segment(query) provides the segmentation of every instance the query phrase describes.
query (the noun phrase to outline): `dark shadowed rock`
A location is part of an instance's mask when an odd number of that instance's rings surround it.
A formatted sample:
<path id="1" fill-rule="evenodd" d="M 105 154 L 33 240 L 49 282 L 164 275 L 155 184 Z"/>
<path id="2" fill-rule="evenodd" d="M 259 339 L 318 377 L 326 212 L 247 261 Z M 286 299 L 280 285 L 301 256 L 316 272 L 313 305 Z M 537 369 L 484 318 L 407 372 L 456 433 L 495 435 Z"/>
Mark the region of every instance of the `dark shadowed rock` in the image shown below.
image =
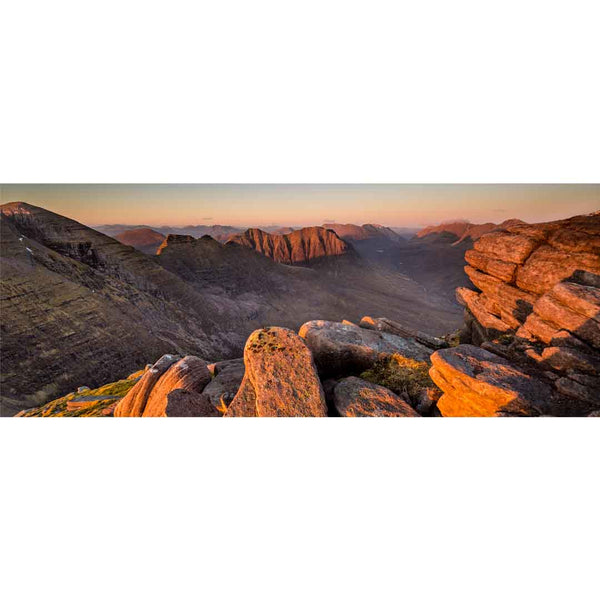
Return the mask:
<path id="1" fill-rule="evenodd" d="M 594 356 L 590 353 L 586 353 L 574 348 L 562 347 L 547 347 L 542 351 L 541 358 L 545 365 L 556 370 L 561 371 L 573 370 L 585 373 L 596 374 L 600 373 L 600 357 Z"/>
<path id="2" fill-rule="evenodd" d="M 218 362 L 214 366 L 214 377 L 204 390 L 203 394 L 209 397 L 212 405 L 222 410 L 230 405 L 240 386 L 244 376 L 245 369 L 243 359 L 234 359 L 234 360 Z"/>
<path id="3" fill-rule="evenodd" d="M 301 338 L 291 330 L 277 327 L 271 327 L 254 331 L 247 340 L 244 351 L 245 374 L 241 385 L 225 416 L 230 417 L 321 417 L 328 416 L 324 394 L 309 350 Z"/>
<path id="4" fill-rule="evenodd" d="M 432 367 L 429 375 L 444 394 L 437 403 L 437 407 L 443 416 L 497 416 L 506 414 L 529 415 L 540 415 L 550 394 L 550 387 L 513 366 L 507 360 L 480 348 L 468 345 L 441 350 L 431 356 Z"/>
<path id="5" fill-rule="evenodd" d="M 335 408 L 342 417 L 417 417 L 421 416 L 409 404 L 385 387 L 373 384 L 357 377 L 348 377 L 340 381 L 335 387 L 333 392 Z"/>
<path id="6" fill-rule="evenodd" d="M 412 339 L 407 339 L 384 332 L 374 331 L 351 325 L 328 321 L 308 321 L 300 328 L 299 335 L 303 338 L 313 354 L 319 372 L 323 377 L 359 373 L 368 369 L 380 358 L 396 353 L 419 360 L 426 360 L 431 353 L 430 349 Z"/>
<path id="7" fill-rule="evenodd" d="M 212 404 L 209 398 L 206 394 L 183 389 L 177 389 L 168 393 L 166 400 L 165 416 L 170 417 L 220 417 L 221 415 L 217 409 Z"/>

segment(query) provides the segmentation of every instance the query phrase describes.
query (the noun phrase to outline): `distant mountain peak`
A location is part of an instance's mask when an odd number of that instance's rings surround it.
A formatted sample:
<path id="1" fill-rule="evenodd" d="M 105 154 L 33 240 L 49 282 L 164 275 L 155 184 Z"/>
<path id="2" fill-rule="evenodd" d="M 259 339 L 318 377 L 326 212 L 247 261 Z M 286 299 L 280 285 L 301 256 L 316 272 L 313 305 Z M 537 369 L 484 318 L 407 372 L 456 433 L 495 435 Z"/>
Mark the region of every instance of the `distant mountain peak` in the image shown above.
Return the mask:
<path id="1" fill-rule="evenodd" d="M 283 264 L 296 265 L 308 264 L 318 260 L 350 255 L 354 255 L 354 249 L 337 235 L 335 231 L 321 227 L 307 227 L 285 234 L 271 234 L 257 228 L 251 228 L 242 233 L 231 236 L 227 243 L 245 246 L 253 249 Z"/>

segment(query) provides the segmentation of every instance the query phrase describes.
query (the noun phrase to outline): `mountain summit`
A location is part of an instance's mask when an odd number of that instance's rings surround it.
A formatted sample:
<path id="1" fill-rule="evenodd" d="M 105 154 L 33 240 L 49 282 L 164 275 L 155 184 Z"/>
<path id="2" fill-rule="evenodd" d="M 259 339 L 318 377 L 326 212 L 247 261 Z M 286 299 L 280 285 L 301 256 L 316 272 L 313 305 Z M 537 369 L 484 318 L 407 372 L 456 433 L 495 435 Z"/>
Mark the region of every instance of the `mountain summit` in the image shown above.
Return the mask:
<path id="1" fill-rule="evenodd" d="M 227 243 L 249 247 L 267 256 L 277 262 L 290 265 L 307 265 L 335 257 L 354 256 L 355 252 L 351 245 L 342 240 L 334 231 L 319 227 L 307 227 L 283 235 L 271 234 L 259 229 L 248 229 L 244 233 L 231 236 Z"/>

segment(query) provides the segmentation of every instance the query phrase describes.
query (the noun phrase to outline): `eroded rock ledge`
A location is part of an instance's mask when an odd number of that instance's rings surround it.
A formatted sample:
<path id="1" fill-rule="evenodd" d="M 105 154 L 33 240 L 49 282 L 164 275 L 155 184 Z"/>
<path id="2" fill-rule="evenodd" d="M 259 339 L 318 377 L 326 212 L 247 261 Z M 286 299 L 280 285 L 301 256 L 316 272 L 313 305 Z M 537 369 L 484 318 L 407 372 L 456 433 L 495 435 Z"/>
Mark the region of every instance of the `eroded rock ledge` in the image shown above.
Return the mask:
<path id="1" fill-rule="evenodd" d="M 508 386 L 521 403 L 538 397 L 534 390 L 546 390 L 547 400 L 542 404 L 532 402 L 543 414 L 577 416 L 589 414 L 600 407 L 600 212 L 560 221 L 535 225 L 519 224 L 508 226 L 506 230 L 483 235 L 465 255 L 468 266 L 464 269 L 479 292 L 464 288 L 457 288 L 457 298 L 465 307 L 465 327 L 461 339 L 475 346 L 461 346 L 451 351 L 443 350 L 433 355 L 431 376 L 445 394 L 437 405 L 443 415 L 505 414 L 501 399 Z M 495 391 L 482 387 L 484 380 L 497 387 Z M 477 375 L 466 366 L 477 364 Z M 521 387 L 527 381 L 527 389 Z"/>

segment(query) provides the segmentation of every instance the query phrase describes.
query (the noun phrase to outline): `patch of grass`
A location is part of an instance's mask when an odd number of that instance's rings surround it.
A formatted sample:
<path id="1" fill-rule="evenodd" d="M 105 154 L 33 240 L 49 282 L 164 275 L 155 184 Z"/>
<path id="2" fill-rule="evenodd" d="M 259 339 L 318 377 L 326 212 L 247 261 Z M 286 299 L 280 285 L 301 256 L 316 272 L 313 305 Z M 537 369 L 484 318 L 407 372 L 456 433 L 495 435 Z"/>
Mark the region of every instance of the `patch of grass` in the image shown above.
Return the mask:
<path id="1" fill-rule="evenodd" d="M 22 416 L 27 417 L 101 417 L 108 416 L 102 413 L 120 399 L 125 396 L 130 389 L 137 383 L 137 379 L 126 379 L 110 383 L 98 388 L 78 393 L 74 392 L 50 402 L 42 406 L 25 411 Z M 104 398 L 87 402 L 82 407 L 70 410 L 66 407 L 68 402 L 79 398 L 91 396 L 111 396 L 111 398 Z"/>
<path id="2" fill-rule="evenodd" d="M 388 357 L 378 360 L 372 368 L 362 373 L 360 377 L 370 382 L 387 388 L 399 395 L 405 392 L 412 400 L 416 401 L 422 389 L 433 386 L 428 372 L 431 365 L 427 362 L 411 359 L 398 354 L 394 354 Z"/>

